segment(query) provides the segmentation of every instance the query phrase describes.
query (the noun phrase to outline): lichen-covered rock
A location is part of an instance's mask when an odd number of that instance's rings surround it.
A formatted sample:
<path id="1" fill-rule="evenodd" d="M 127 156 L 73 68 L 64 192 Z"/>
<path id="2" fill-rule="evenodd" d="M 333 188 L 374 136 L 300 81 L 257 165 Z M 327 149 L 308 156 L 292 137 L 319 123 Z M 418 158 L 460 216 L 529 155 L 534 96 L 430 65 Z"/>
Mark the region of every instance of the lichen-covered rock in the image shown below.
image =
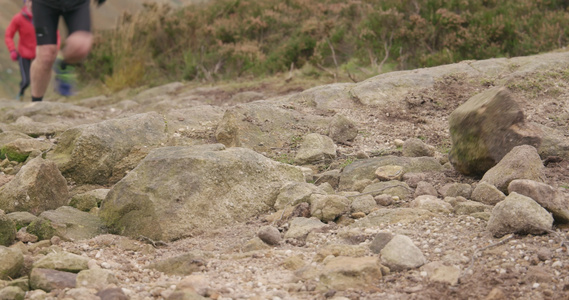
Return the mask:
<path id="1" fill-rule="evenodd" d="M 329 160 L 336 158 L 336 146 L 331 138 L 316 133 L 312 133 L 305 136 L 299 148 L 295 157 L 295 162 L 300 165 L 321 162 Z"/>
<path id="2" fill-rule="evenodd" d="M 7 212 L 22 211 L 27 211 L 33 214 L 37 215 L 45 210 L 54 209 L 67 204 L 68 198 L 68 189 L 66 180 L 62 175 L 54 162 L 44 159 L 40 157 L 36 157 L 23 166 L 12 180 L 0 188 L 0 208 Z"/>
<path id="3" fill-rule="evenodd" d="M 114 165 L 127 156 L 136 145 L 143 145 L 150 147 L 156 147 L 167 140 L 165 120 L 157 113 L 153 113 L 141 114 L 119 119 L 113 119 L 94 124 L 81 125 L 65 131 L 60 137 L 56 148 L 47 154 L 47 158 L 55 161 L 64 176 L 71 178 L 77 183 L 94 184 L 109 184 Z"/>
<path id="4" fill-rule="evenodd" d="M 528 197 L 513 192 L 502 201 L 495 206 L 486 228 L 496 237 L 500 237 L 510 233 L 529 234 L 541 234 L 545 233 L 552 228 L 553 218 L 549 212 L 548 212 L 535 201 Z"/>
<path id="5" fill-rule="evenodd" d="M 109 228 L 117 233 L 136 238 L 142 235 L 155 240 L 170 240 L 182 238 L 195 233 L 249 219 L 273 208 L 280 188 L 286 183 L 293 181 L 304 182 L 304 175 L 299 168 L 274 161 L 248 149 L 242 148 L 226 148 L 220 144 L 186 147 L 166 147 L 153 150 L 137 167 L 118 183 L 114 185 L 104 201 L 99 214 Z"/>
<path id="6" fill-rule="evenodd" d="M 525 144 L 539 147 L 541 142 L 539 129 L 524 122 L 524 113 L 505 87 L 497 87 L 474 96 L 451 113 L 449 120 L 452 147 L 449 155 L 450 161 L 456 170 L 466 175 L 482 175 L 500 161 L 514 147 Z"/>
<path id="7" fill-rule="evenodd" d="M 10 246 L 15 240 L 16 236 L 16 224 L 7 216 L 1 211 L 0 212 L 0 245 L 6 246 Z"/>
<path id="8" fill-rule="evenodd" d="M 0 245 L 0 280 L 9 280 L 15 278 L 17 278 L 19 274 L 24 266 L 24 257 L 22 253 L 19 249 L 13 248 L 8 248 Z"/>
<path id="9" fill-rule="evenodd" d="M 514 180 L 519 179 L 527 179 L 540 182 L 544 182 L 544 166 L 535 148 L 528 145 L 521 145 L 513 148 L 500 162 L 485 173 L 481 180 L 481 181 L 493 185 L 499 190 L 507 194 L 508 185 Z"/>

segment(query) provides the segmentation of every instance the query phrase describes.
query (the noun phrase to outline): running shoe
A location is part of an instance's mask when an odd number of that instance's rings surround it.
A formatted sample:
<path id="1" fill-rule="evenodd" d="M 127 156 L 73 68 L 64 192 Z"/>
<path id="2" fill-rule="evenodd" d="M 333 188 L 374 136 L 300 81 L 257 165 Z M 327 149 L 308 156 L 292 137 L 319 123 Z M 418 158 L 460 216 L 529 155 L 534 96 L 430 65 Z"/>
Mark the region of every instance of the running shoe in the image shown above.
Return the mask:
<path id="1" fill-rule="evenodd" d="M 72 96 L 75 82 L 74 67 L 70 65 L 66 65 L 65 68 L 62 68 L 63 61 L 58 58 L 55 63 L 53 68 L 56 74 L 55 78 L 56 82 L 55 89 L 56 92 L 63 96 Z"/>

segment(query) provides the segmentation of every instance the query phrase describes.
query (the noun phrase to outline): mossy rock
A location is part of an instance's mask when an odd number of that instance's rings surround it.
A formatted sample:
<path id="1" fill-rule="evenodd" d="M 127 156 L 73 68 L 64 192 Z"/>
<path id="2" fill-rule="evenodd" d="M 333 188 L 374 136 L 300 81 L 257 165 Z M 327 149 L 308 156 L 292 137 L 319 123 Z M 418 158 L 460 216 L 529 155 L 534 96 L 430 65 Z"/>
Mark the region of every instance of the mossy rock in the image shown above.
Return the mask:
<path id="1" fill-rule="evenodd" d="M 15 240 L 16 236 L 16 224 L 9 218 L 5 215 L 4 214 L 0 215 L 0 245 L 9 246 L 13 244 Z"/>
<path id="2" fill-rule="evenodd" d="M 21 152 L 16 148 L 15 148 L 8 145 L 1 148 L 0 149 L 0 158 L 5 159 L 3 158 L 7 158 L 11 161 L 21 162 L 25 162 L 31 153 L 27 152 Z"/>
<path id="3" fill-rule="evenodd" d="M 56 233 L 56 229 L 54 228 L 49 220 L 41 219 L 41 218 L 34 221 L 27 227 L 27 231 L 28 233 L 36 235 L 39 239 L 40 240 L 48 240 L 52 238 Z"/>

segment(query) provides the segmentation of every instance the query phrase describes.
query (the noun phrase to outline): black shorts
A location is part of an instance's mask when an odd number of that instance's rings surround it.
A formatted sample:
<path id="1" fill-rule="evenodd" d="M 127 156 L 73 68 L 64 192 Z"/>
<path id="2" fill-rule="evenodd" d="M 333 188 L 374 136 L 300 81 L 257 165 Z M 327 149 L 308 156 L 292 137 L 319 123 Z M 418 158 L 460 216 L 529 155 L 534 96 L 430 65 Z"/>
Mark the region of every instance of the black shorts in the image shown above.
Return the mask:
<path id="1" fill-rule="evenodd" d="M 84 31 L 91 32 L 90 1 L 87 0 L 82 3 L 69 7 L 62 5 L 56 8 L 56 5 L 51 5 L 39 0 L 34 0 L 32 7 L 33 20 L 36 33 L 37 45 L 50 45 L 57 44 L 57 29 L 60 16 L 62 16 L 67 26 L 68 34 L 71 34 L 77 31 Z"/>

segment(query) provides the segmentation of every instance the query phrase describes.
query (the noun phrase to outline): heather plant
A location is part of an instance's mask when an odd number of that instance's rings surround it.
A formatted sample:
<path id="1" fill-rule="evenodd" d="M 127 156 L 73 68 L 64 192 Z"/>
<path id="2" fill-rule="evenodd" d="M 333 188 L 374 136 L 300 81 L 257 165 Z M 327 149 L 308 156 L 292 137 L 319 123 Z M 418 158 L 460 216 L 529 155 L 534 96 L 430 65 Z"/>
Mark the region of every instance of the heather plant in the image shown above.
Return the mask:
<path id="1" fill-rule="evenodd" d="M 87 80 L 98 80 L 113 90 L 173 80 L 203 80 L 210 81 L 247 76 L 262 76 L 308 67 L 336 80 L 358 70 L 365 71 L 366 76 L 393 70 L 426 67 L 472 59 L 527 55 L 551 50 L 565 46 L 568 36 L 565 29 L 569 26 L 569 14 L 566 1 L 558 0 L 443 0 L 353 0 L 212 0 L 204 4 L 195 4 L 175 11 L 166 5 L 146 4 L 142 12 L 133 15 L 125 14 L 119 19 L 116 29 L 98 33 L 91 56 L 82 69 L 82 79 Z"/>

